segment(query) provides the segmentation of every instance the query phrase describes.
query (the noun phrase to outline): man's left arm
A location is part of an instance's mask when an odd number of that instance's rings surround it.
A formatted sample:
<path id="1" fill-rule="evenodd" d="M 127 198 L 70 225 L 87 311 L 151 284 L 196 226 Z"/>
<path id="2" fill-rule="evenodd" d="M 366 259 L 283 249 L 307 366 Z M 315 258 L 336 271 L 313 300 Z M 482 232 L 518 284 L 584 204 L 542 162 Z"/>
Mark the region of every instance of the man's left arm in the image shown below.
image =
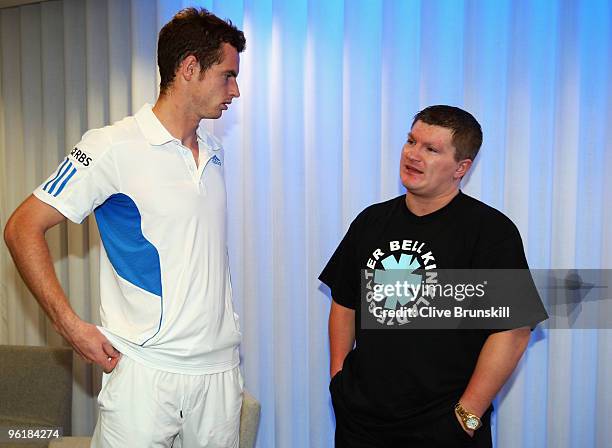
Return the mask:
<path id="1" fill-rule="evenodd" d="M 476 366 L 467 387 L 459 401 L 463 408 L 481 418 L 489 407 L 493 399 L 506 382 L 514 370 L 527 347 L 531 332 L 530 327 L 521 327 L 521 328 L 504 331 L 492 334 L 486 340 L 479 355 Z M 469 434 L 473 436 L 474 430 L 466 430 Z M 458 420 L 461 421 L 460 417 L 457 415 Z"/>

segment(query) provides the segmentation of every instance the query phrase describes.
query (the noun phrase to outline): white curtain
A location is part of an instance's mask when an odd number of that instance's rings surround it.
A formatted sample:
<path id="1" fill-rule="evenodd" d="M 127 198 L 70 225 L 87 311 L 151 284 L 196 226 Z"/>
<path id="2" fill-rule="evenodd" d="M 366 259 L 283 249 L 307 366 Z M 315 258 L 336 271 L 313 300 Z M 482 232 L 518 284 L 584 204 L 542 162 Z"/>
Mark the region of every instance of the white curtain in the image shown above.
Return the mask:
<path id="1" fill-rule="evenodd" d="M 11 212 L 54 168 L 85 130 L 114 122 L 156 98 L 158 81 L 155 58 L 156 32 L 178 10 L 187 5 L 203 6 L 245 30 L 247 43 L 238 80 L 243 95 L 221 119 L 207 124 L 225 145 L 229 212 L 229 243 L 235 299 L 243 325 L 242 363 L 247 387 L 263 403 L 258 447 L 332 447 L 334 421 L 328 394 L 327 318 L 330 293 L 315 279 L 356 214 L 366 206 L 402 193 L 398 178 L 399 153 L 414 113 L 428 105 L 440 103 L 462 106 L 473 113 L 483 125 L 485 140 L 476 164 L 462 189 L 510 215 L 521 231 L 532 268 L 612 268 L 612 180 L 604 171 L 612 166 L 612 144 L 606 133 L 612 126 L 612 4 L 606 0 L 513 1 L 407 0 L 226 0 L 191 2 L 175 0 L 59 0 L 0 10 L 1 65 L 0 132 L 0 219 L 3 227 Z M 607 447 L 612 439 L 612 339 L 610 330 L 536 330 L 518 370 L 498 398 L 494 427 L 496 447 Z M 87 320 L 98 321 L 98 236 L 93 218 L 81 226 L 66 223 L 48 235 L 56 269 L 76 311 Z M 3 245 L 0 251 L 0 344 L 58 345 L 63 344 L 21 282 Z M 96 418 L 95 395 L 99 387 L 100 372 L 76 360 L 72 430 L 77 434 L 91 434 Z"/>

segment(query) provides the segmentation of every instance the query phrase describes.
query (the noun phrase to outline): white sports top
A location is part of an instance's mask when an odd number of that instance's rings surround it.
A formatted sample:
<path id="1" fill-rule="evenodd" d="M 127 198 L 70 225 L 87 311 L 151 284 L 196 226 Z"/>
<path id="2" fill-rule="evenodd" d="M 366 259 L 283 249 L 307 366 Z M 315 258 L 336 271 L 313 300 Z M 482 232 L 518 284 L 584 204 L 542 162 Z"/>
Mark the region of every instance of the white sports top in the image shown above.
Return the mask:
<path id="1" fill-rule="evenodd" d="M 200 126 L 198 130 L 199 162 L 197 167 L 190 150 L 164 128 L 152 111 L 151 105 L 145 105 L 137 114 L 106 127 L 89 131 L 62 162 L 56 172 L 33 193 L 36 197 L 55 208 L 72 221 L 79 223 L 94 211 L 102 242 L 100 262 L 101 330 L 118 350 L 151 367 L 176 373 L 203 374 L 222 372 L 239 365 L 238 345 L 241 339 L 238 318 L 233 309 L 226 241 L 226 193 L 223 172 L 223 151 L 220 142 Z"/>

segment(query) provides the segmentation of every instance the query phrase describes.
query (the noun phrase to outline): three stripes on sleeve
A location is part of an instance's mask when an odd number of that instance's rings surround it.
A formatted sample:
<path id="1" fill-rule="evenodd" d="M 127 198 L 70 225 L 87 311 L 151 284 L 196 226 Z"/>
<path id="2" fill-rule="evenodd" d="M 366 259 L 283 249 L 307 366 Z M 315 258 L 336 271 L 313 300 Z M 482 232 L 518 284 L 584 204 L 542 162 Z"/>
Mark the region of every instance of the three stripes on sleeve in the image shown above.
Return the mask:
<path id="1" fill-rule="evenodd" d="M 73 165 L 73 163 L 66 157 L 64 161 L 58 169 L 56 174 L 44 185 L 42 189 L 48 193 L 56 197 L 60 194 L 70 179 L 73 177 L 77 170 Z"/>

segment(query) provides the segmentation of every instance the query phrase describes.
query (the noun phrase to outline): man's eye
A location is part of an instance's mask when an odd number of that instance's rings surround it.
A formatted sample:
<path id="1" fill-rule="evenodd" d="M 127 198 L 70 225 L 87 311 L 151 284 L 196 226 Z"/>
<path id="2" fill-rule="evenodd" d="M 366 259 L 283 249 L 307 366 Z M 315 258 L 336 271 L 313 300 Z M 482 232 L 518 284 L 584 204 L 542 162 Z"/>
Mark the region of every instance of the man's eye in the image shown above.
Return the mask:
<path id="1" fill-rule="evenodd" d="M 431 152 L 437 153 L 439 151 L 435 148 L 431 147 L 427 147 L 427 150 Z"/>
<path id="2" fill-rule="evenodd" d="M 416 142 L 412 139 L 408 139 L 407 142 L 407 144 L 412 145 L 416 144 L 414 143 Z"/>

